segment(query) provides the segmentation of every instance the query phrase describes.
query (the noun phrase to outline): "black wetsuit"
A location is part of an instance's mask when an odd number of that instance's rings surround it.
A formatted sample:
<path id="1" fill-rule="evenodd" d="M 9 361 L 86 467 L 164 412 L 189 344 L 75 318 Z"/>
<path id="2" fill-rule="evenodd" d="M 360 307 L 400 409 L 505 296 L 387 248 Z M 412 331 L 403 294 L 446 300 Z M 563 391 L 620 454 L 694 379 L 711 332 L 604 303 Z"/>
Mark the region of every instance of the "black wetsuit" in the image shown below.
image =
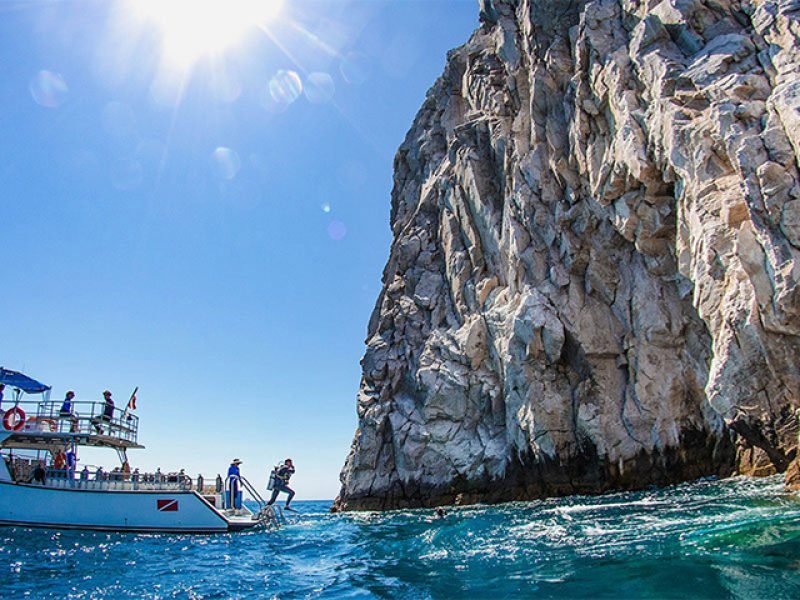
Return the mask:
<path id="1" fill-rule="evenodd" d="M 295 492 L 288 485 L 289 480 L 295 472 L 295 468 L 290 465 L 283 464 L 278 468 L 275 479 L 271 497 L 267 505 L 272 505 L 276 500 L 280 492 L 284 492 L 288 494 L 286 502 L 287 508 L 295 495 Z"/>

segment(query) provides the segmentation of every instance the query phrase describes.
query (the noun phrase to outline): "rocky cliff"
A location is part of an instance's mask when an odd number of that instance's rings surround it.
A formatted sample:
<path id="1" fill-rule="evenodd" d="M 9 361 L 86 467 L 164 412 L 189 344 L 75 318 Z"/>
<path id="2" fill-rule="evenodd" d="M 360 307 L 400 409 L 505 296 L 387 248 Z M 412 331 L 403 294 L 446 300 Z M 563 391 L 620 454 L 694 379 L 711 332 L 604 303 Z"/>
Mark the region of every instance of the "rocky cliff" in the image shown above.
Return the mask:
<path id="1" fill-rule="evenodd" d="M 784 472 L 796 454 L 800 335 L 800 0 L 481 0 L 481 25 L 466 45 L 450 53 L 444 74 L 434 85 L 396 157 L 391 222 L 394 239 L 380 297 L 370 321 L 358 404 L 359 426 L 343 471 L 338 509 L 379 509 L 458 502 L 495 501 L 634 488 L 711 475 Z"/>

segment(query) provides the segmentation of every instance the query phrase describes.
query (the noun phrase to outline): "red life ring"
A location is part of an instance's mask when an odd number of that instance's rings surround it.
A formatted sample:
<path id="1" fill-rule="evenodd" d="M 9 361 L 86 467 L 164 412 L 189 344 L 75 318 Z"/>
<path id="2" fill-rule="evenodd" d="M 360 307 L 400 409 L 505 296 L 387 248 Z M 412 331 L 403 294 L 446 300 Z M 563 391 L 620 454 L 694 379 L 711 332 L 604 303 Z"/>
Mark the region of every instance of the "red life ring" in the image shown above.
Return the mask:
<path id="1" fill-rule="evenodd" d="M 26 418 L 25 412 L 20 408 L 15 406 L 6 412 L 3 418 L 3 425 L 6 430 L 15 431 L 19 431 L 24 426 Z"/>

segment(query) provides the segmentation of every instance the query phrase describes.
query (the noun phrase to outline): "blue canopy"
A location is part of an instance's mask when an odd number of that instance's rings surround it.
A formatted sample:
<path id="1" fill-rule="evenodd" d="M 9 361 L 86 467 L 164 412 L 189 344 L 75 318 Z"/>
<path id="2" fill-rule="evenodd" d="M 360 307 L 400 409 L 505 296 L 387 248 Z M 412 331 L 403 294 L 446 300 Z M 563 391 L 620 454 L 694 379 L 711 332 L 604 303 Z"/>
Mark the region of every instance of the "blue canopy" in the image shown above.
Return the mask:
<path id="1" fill-rule="evenodd" d="M 0 367 L 0 384 L 4 384 L 7 386 L 20 389 L 26 393 L 44 393 L 52 388 L 35 380 L 21 373 Z"/>

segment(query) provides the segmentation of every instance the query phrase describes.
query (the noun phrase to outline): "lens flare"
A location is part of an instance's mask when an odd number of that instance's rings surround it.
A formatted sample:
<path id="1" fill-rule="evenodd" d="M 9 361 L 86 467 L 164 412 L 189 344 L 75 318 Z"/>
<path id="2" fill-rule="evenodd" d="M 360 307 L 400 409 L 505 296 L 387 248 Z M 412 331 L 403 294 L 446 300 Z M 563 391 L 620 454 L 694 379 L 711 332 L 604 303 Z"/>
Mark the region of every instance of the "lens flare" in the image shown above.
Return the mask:
<path id="1" fill-rule="evenodd" d="M 29 87 L 30 92 L 35 102 L 43 107 L 50 108 L 59 108 L 66 100 L 69 89 L 66 83 L 61 75 L 45 70 L 41 70 L 31 81 Z"/>
<path id="2" fill-rule="evenodd" d="M 213 159 L 217 175 L 221 178 L 227 180 L 233 180 L 241 169 L 241 161 L 237 153 L 230 148 L 224 147 L 217 147 L 213 153 Z"/>
<path id="3" fill-rule="evenodd" d="M 276 103 L 288 106 L 297 100 L 301 94 L 303 89 L 301 78 L 296 72 L 289 70 L 279 70 L 276 74 L 270 81 L 268 87 L 271 97 Z"/>
<path id="4" fill-rule="evenodd" d="M 342 222 L 338 220 L 333 220 L 328 226 L 327 230 L 330 238 L 335 241 L 339 241 L 345 238 L 347 231 L 346 225 Z"/>
<path id="5" fill-rule="evenodd" d="M 368 79 L 370 71 L 368 58 L 361 54 L 352 52 L 345 55 L 341 60 L 339 67 L 340 72 L 344 80 L 349 84 L 358 85 L 362 84 Z"/>
<path id="6" fill-rule="evenodd" d="M 304 92 L 308 100 L 313 103 L 320 104 L 331 101 L 335 93 L 335 85 L 333 79 L 328 73 L 322 72 L 315 72 L 308 75 L 306 79 L 305 90 Z"/>
<path id="7" fill-rule="evenodd" d="M 265 25 L 277 17 L 284 0 L 128 0 L 132 13 L 156 24 L 161 32 L 164 58 L 169 62 L 186 65 L 192 63 L 204 55 L 219 53 L 244 37 L 249 31 Z"/>
<path id="8" fill-rule="evenodd" d="M 281 102 L 277 102 L 273 97 L 268 83 L 263 89 L 259 96 L 259 101 L 261 105 L 267 113 L 274 115 L 282 113 L 287 110 L 289 105 Z"/>

